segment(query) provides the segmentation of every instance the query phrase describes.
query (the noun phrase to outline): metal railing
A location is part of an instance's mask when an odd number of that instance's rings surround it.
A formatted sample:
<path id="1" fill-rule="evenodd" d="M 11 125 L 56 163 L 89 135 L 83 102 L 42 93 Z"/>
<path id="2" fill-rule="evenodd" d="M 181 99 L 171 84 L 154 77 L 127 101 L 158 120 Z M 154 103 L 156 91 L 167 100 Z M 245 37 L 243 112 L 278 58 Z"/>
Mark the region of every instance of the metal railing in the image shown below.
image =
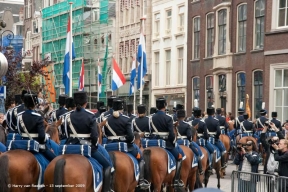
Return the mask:
<path id="1" fill-rule="evenodd" d="M 231 192 L 288 192 L 288 177 L 282 177 L 274 175 L 255 173 L 237 171 L 233 171 L 232 173 L 231 180 Z"/>

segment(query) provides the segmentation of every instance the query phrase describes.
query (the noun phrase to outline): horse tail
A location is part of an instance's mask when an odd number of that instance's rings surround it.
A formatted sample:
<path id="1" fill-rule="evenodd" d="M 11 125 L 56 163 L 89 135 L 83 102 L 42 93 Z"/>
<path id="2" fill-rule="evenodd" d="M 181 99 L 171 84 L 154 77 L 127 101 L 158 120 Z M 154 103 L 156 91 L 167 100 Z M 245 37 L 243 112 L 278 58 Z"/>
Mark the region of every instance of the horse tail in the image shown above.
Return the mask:
<path id="1" fill-rule="evenodd" d="M 144 150 L 143 153 L 143 158 L 145 163 L 144 170 L 144 178 L 149 181 L 150 179 L 150 164 L 151 150 Z"/>
<path id="2" fill-rule="evenodd" d="M 9 167 L 9 159 L 7 155 L 1 155 L 0 158 L 0 191 L 10 192 L 10 188 L 7 186 L 10 185 Z"/>
<path id="3" fill-rule="evenodd" d="M 66 160 L 64 159 L 60 159 L 56 162 L 54 170 L 54 192 L 62 192 L 63 187 L 59 187 L 63 184 L 63 177 L 64 167 L 66 163 Z M 56 186 L 58 187 L 55 187 Z"/>

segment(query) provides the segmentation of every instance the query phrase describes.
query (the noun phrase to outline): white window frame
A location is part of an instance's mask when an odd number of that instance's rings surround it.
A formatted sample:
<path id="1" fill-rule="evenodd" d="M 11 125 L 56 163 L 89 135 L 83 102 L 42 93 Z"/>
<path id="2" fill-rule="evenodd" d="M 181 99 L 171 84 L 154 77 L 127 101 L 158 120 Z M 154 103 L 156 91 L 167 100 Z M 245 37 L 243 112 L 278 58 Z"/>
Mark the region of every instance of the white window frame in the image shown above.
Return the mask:
<path id="1" fill-rule="evenodd" d="M 199 79 L 199 83 L 200 85 L 200 80 L 201 80 L 199 76 L 196 76 L 192 78 L 192 101 L 193 107 L 195 107 L 194 104 L 194 100 L 196 99 L 195 96 L 195 91 L 193 90 L 198 90 L 199 94 L 198 103 L 199 105 L 200 97 L 200 86 L 199 84 L 199 89 L 194 89 L 194 79 L 198 78 Z"/>
<path id="2" fill-rule="evenodd" d="M 205 51 L 205 56 L 208 57 L 213 57 L 214 52 L 214 48 L 215 34 L 215 16 L 214 12 L 210 12 L 206 14 L 206 26 L 205 24 L 206 28 L 206 33 L 205 37 L 206 35 Z M 213 15 L 214 19 L 213 18 L 213 29 L 212 44 L 211 46 L 212 50 L 212 54 L 210 55 L 208 55 L 208 17 L 209 15 Z M 210 31 L 212 28 L 209 28 Z"/>
<path id="3" fill-rule="evenodd" d="M 194 60 L 199 59 L 200 59 L 200 45 L 201 29 L 201 17 L 199 16 L 195 16 L 193 19 L 192 31 L 193 35 L 193 41 L 192 48 L 193 46 L 192 53 L 192 57 Z M 199 39 L 198 51 L 198 55 L 196 58 L 195 53 L 195 20 L 198 19 L 199 19 L 199 31 L 197 31 Z"/>
<path id="4" fill-rule="evenodd" d="M 219 9 L 217 12 L 217 25 L 215 27 L 217 26 L 217 53 L 219 55 L 226 55 L 227 53 L 227 39 L 229 39 L 229 22 L 228 17 L 229 19 L 229 14 L 227 13 L 229 13 L 227 8 L 222 8 L 224 9 Z M 219 43 L 220 30 L 219 21 L 219 12 L 225 10 L 226 10 L 226 16 L 225 31 L 226 36 L 225 39 L 225 44 L 224 51 L 223 53 L 221 52 L 220 54 L 219 47 L 220 46 Z"/>
<path id="5" fill-rule="evenodd" d="M 236 106 L 235 110 L 236 110 L 235 114 L 238 114 L 238 110 L 240 102 L 239 100 L 239 96 L 238 83 L 238 74 L 243 73 L 245 74 L 245 95 L 246 95 L 247 79 L 247 73 L 244 71 L 238 71 L 236 74 L 236 86 L 235 84 L 236 90 Z M 245 99 L 241 102 L 243 102 L 243 108 L 245 108 L 246 99 L 245 101 Z M 249 117 L 250 119 L 252 118 L 250 117 Z"/>
<path id="6" fill-rule="evenodd" d="M 165 49 L 165 68 L 166 82 L 166 86 L 170 86 L 171 84 L 171 66 L 172 68 L 171 63 L 171 52 L 172 54 L 171 50 L 172 51 L 170 47 L 169 49 Z M 167 55 L 168 51 L 170 51 L 170 57 L 168 60 Z"/>
<path id="7" fill-rule="evenodd" d="M 280 0 L 277 0 L 278 4 L 277 2 L 277 27 L 280 28 L 287 28 L 288 26 L 288 17 L 287 19 L 288 15 L 288 3 L 286 0 L 285 18 L 284 16 L 285 19 L 284 24 L 284 26 L 279 26 L 279 6 Z"/>
<path id="8" fill-rule="evenodd" d="M 32 42 L 31 35 L 31 31 L 27 31 L 26 35 L 25 44 L 25 51 L 26 51 L 30 50 L 31 52 L 32 48 Z"/>
<path id="9" fill-rule="evenodd" d="M 208 108 L 208 102 L 207 104 L 208 100 L 207 101 L 208 97 L 208 93 L 207 86 L 207 82 L 206 78 L 211 76 L 212 78 L 212 91 L 213 89 L 212 93 L 213 97 L 212 96 L 213 100 L 212 98 L 213 104 L 213 106 L 215 102 L 214 87 L 214 83 L 215 79 L 213 75 L 206 75 L 205 78 L 205 109 Z"/>
<path id="10" fill-rule="evenodd" d="M 256 69 L 252 71 L 252 107 L 251 105 L 252 111 L 252 115 L 251 119 L 254 119 L 256 115 L 255 106 L 254 108 L 255 104 L 255 87 L 254 82 L 255 78 L 254 77 L 254 73 L 258 71 L 261 71 L 263 75 L 262 76 L 263 80 L 264 78 L 263 79 L 264 75 L 264 71 L 261 69 Z M 262 82 L 263 89 L 263 93 L 262 93 L 264 96 L 264 82 Z M 262 99 L 263 101 L 263 98 Z"/>
<path id="11" fill-rule="evenodd" d="M 271 26 L 271 30 L 274 31 L 285 29 L 287 29 L 288 27 L 288 25 L 286 26 L 279 27 L 278 23 L 279 25 L 279 0 L 273 0 L 272 3 L 272 13 Z"/>
<path id="12" fill-rule="evenodd" d="M 269 96 L 269 111 L 276 111 L 276 107 L 275 109 L 276 104 L 275 102 L 277 98 L 276 99 L 275 92 L 275 71 L 278 70 L 288 70 L 288 63 L 278 63 L 274 64 L 271 64 L 270 67 L 270 88 L 269 93 L 272 93 Z M 282 122 L 284 122 L 287 118 L 288 117 L 283 117 L 283 113 L 282 112 L 282 117 L 279 116 L 279 112 L 277 118 Z M 278 88 L 279 89 L 280 89 L 280 87 Z M 281 87 L 282 88 L 283 90 L 283 87 Z M 282 110 L 283 112 L 283 109 Z"/>
<path id="13" fill-rule="evenodd" d="M 160 12 L 154 13 L 154 17 L 153 15 L 154 19 L 154 36 L 157 37 L 159 36 L 160 30 L 160 23 L 161 25 L 160 20 L 161 16 Z"/>
<path id="14" fill-rule="evenodd" d="M 261 0 L 256 0 L 254 3 L 254 16 L 253 31 L 253 48 L 257 50 L 259 49 L 263 49 L 264 47 L 264 43 L 265 29 L 265 15 L 266 17 L 265 12 L 266 8 L 265 6 L 264 8 L 264 14 L 263 18 L 264 22 L 263 33 L 263 45 L 262 47 L 258 46 L 260 47 L 257 47 L 257 40 L 256 27 L 257 23 L 256 16 L 256 3 Z M 264 2 L 264 7 L 265 5 L 265 2 L 267 1 L 263 0 Z M 260 17 L 262 17 L 261 15 Z"/>
<path id="15" fill-rule="evenodd" d="M 32 4 L 31 0 L 27 0 L 28 4 L 27 2 L 27 18 L 31 18 L 32 16 L 31 11 L 32 13 Z"/>
<path id="16" fill-rule="evenodd" d="M 154 65 L 155 69 L 154 78 L 154 83 L 155 87 L 159 87 L 160 85 L 160 77 L 159 79 L 160 75 L 160 51 L 158 50 L 153 52 Z M 157 58 L 156 59 L 156 54 L 158 54 L 158 61 L 156 60 Z"/>
<path id="17" fill-rule="evenodd" d="M 178 7 L 178 32 L 182 32 L 184 31 L 185 21 L 185 5 L 181 5 L 179 6 Z M 181 8 L 183 8 L 183 12 L 181 12 Z M 181 20 L 183 20 L 182 26 L 181 24 Z"/>
<path id="18" fill-rule="evenodd" d="M 247 42 L 247 19 L 248 21 L 247 14 L 248 14 L 247 11 L 247 3 L 242 3 L 238 5 L 237 8 L 237 26 L 236 35 L 237 33 L 236 42 L 236 52 L 246 52 Z M 244 31 L 245 35 L 245 40 L 244 38 L 245 43 L 245 47 L 243 47 L 243 50 L 239 50 L 239 34 L 240 36 L 239 31 L 240 28 L 239 23 L 242 22 L 246 22 L 246 30 Z M 246 5 L 246 20 L 239 21 L 239 10 L 240 6 L 243 6 Z M 227 18 L 227 15 L 226 16 Z"/>
<path id="19" fill-rule="evenodd" d="M 177 47 L 177 66 L 178 72 L 177 70 L 178 74 L 177 83 L 179 85 L 183 85 L 184 83 L 184 79 L 183 81 L 184 75 L 184 59 L 185 51 L 184 47 Z M 182 49 L 182 59 L 180 56 L 180 49 Z M 181 62 L 181 66 L 179 68 L 179 66 Z"/>
<path id="20" fill-rule="evenodd" d="M 171 34 L 172 26 L 172 16 L 173 12 L 171 8 L 169 10 L 168 8 L 165 12 L 166 19 L 165 26 L 165 31 L 167 35 L 170 35 Z M 168 14 L 170 10 L 171 14 L 169 17 Z"/>

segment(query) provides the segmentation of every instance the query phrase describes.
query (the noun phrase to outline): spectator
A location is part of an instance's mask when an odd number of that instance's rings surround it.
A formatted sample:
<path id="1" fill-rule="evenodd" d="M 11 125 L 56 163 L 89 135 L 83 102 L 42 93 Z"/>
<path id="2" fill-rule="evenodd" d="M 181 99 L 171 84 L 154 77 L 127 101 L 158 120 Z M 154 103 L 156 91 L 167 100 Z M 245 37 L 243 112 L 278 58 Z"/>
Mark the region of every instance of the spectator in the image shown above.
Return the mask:
<path id="1" fill-rule="evenodd" d="M 5 125 L 4 125 L 6 121 L 5 122 L 5 117 L 3 113 L 0 113 L 0 143 L 1 143 L 5 144 L 6 138 L 6 134 L 7 136 Z"/>
<path id="2" fill-rule="evenodd" d="M 278 145 L 275 143 L 271 146 L 276 150 L 275 153 L 275 160 L 279 162 L 279 165 L 278 170 L 279 176 L 283 176 L 288 177 L 288 141 L 285 139 L 281 139 Z M 279 185 L 281 188 L 282 189 L 278 191 L 280 192 L 284 192 L 288 191 L 288 182 L 285 180 L 279 180 L 286 183 L 280 183 Z"/>
<path id="3" fill-rule="evenodd" d="M 264 174 L 274 174 L 276 169 L 278 169 L 278 163 L 279 162 L 275 161 L 274 153 L 275 155 L 275 149 L 271 145 L 275 143 L 278 144 L 280 139 L 284 139 L 284 136 L 282 132 L 276 127 L 274 123 L 271 122 L 270 124 L 271 128 L 269 128 L 273 130 L 276 132 L 277 136 L 273 137 L 267 141 L 266 138 L 266 133 L 268 128 L 269 127 L 264 124 L 262 133 L 261 133 L 260 137 L 260 141 L 262 144 L 264 148 L 266 153 L 266 157 L 264 167 Z M 274 187 L 271 184 L 271 177 L 268 177 L 266 181 L 268 190 L 267 191 L 267 192 L 274 191 Z"/>
<path id="4" fill-rule="evenodd" d="M 288 121 L 287 119 L 285 123 L 284 122 L 282 126 L 283 128 L 283 134 L 285 135 L 285 139 L 288 139 Z"/>
<path id="5" fill-rule="evenodd" d="M 226 114 L 226 119 L 227 123 L 230 121 L 232 114 L 233 113 L 229 112 Z"/>
<path id="6" fill-rule="evenodd" d="M 258 167 L 260 159 L 259 155 L 258 154 L 255 150 L 256 148 L 255 143 L 251 140 L 247 140 L 247 144 L 242 144 L 241 150 L 237 152 L 234 161 L 235 164 L 238 165 L 238 171 L 247 172 L 258 173 Z M 256 179 L 255 175 L 252 179 L 250 174 L 241 173 L 240 175 L 239 186 L 239 192 L 256 192 Z"/>

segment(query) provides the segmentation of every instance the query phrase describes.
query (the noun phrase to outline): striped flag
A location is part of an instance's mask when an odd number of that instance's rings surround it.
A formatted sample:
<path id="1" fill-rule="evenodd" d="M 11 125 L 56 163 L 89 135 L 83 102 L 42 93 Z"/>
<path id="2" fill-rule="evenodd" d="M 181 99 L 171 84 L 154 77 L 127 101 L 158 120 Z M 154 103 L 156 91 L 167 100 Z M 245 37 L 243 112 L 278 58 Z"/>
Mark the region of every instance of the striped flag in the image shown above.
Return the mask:
<path id="1" fill-rule="evenodd" d="M 115 59 L 113 57 L 113 70 L 112 85 L 112 91 L 114 91 L 118 89 L 120 87 L 126 83 L 126 80 L 117 63 Z"/>
<path id="2" fill-rule="evenodd" d="M 72 59 L 75 59 L 76 55 L 75 54 L 74 46 L 72 32 L 70 22 L 72 22 L 70 17 L 68 18 L 67 31 L 66 45 L 65 50 L 64 64 L 63 73 L 63 83 L 65 87 L 65 94 L 69 94 L 69 91 L 73 91 L 68 89 L 70 89 L 70 83 L 72 83 L 72 79 L 69 79 L 69 73 L 71 73 L 72 72 L 70 68 L 70 54 L 72 54 Z M 72 53 L 69 53 L 69 49 L 71 43 L 72 45 Z M 72 37 L 70 43 L 70 32 Z"/>
<path id="3" fill-rule="evenodd" d="M 131 96 L 134 92 L 135 91 L 134 84 L 136 76 L 136 60 L 137 59 L 133 58 L 132 68 L 131 71 L 130 84 L 129 95 Z"/>
<path id="4" fill-rule="evenodd" d="M 84 91 L 84 83 L 85 79 L 84 76 L 85 72 L 84 67 L 84 61 L 82 60 L 81 70 L 80 71 L 79 86 L 78 90 L 80 91 Z"/>
<path id="5" fill-rule="evenodd" d="M 142 32 L 140 35 L 140 39 L 138 47 L 138 53 L 137 57 L 138 63 L 138 72 L 137 85 L 137 89 L 140 89 L 141 85 L 141 83 L 144 84 L 144 80 L 143 79 L 147 72 L 146 52 L 145 43 L 145 38 Z"/>
<path id="6" fill-rule="evenodd" d="M 98 92 L 100 95 L 101 91 L 102 79 L 102 75 L 101 71 L 100 62 L 98 58 Z"/>

